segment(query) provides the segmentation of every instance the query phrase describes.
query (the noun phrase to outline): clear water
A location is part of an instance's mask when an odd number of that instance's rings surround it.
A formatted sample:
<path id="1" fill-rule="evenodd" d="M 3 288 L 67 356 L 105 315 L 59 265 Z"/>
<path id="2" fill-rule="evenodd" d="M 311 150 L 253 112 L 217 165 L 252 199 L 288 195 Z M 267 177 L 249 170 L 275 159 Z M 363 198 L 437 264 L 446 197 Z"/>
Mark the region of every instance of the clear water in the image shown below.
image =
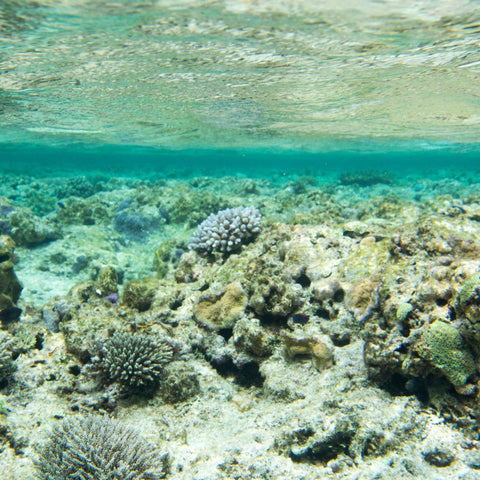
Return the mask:
<path id="1" fill-rule="evenodd" d="M 194 287 L 174 282 L 174 265 L 187 249 L 192 231 L 205 217 L 221 208 L 246 204 L 258 207 L 269 228 L 266 245 L 277 238 L 292 245 L 292 262 L 308 242 L 326 254 L 312 256 L 323 279 L 337 273 L 347 287 L 385 272 L 395 274 L 400 306 L 407 289 L 421 292 L 423 279 L 439 276 L 443 267 L 456 271 L 453 292 L 467 275 L 479 271 L 474 245 L 480 244 L 480 1 L 469 0 L 0 0 L 0 233 L 11 233 L 10 219 L 18 215 L 32 234 L 31 224 L 59 228 L 58 238 L 17 242 L 15 271 L 24 286 L 11 329 L 22 342 L 46 318 L 40 310 L 57 296 L 64 297 L 77 283 L 94 280 L 105 265 L 114 266 L 125 282 L 167 274 L 166 286 L 177 291 L 168 309 L 131 315 L 124 328 L 170 327 L 164 316 L 193 322 L 192 312 L 176 311 L 178 300 L 211 288 L 206 279 Z M 327 425 L 349 423 L 341 416 L 349 410 L 367 419 L 358 432 L 373 432 L 365 441 L 365 460 L 337 465 L 338 478 L 476 478 L 480 460 L 457 456 L 450 467 L 425 476 L 423 439 L 432 432 L 435 442 L 474 452 L 475 442 L 448 429 L 458 420 L 467 429 L 470 411 L 478 412 L 478 404 L 467 404 L 465 417 L 446 396 L 446 419 L 441 419 L 441 393 L 435 393 L 434 407 L 399 402 L 400 396 L 374 395 L 364 377 L 364 356 L 347 335 L 341 337 L 327 320 L 339 344 L 340 366 L 348 371 L 344 378 L 332 376 L 297 403 L 265 402 L 258 390 L 234 388 L 212 376 L 208 394 L 171 409 L 149 398 L 139 409 L 118 407 L 119 416 L 141 426 L 157 442 L 163 434 L 174 459 L 175 479 L 264 478 L 324 478 L 313 452 L 295 462 L 273 450 L 278 434 L 290 421 L 293 440 L 309 439 L 309 420 L 325 416 Z M 61 334 L 40 333 L 18 357 L 17 383 L 0 381 L 0 479 L 26 480 L 32 478 L 35 445 L 41 445 L 56 419 L 94 408 L 75 379 L 61 387 L 65 375 L 75 375 Z M 383 245 L 398 233 L 429 235 L 429 221 L 437 249 L 452 244 L 466 257 L 429 266 L 428 250 L 408 260 L 400 276 Z M 409 445 L 385 461 L 368 459 L 367 448 L 392 443 L 398 431 Z M 130 241 L 117 224 L 124 211 L 144 241 Z M 170 243 L 175 246 L 165 274 L 154 263 Z M 335 456 L 351 441 L 333 435 Z M 416 408 L 415 426 L 426 424 L 424 431 L 409 426 L 410 408 Z M 288 373 L 294 386 L 318 386 Z M 232 477 L 216 469 L 232 462 Z M 376 430 L 367 423 L 376 416 L 384 423 Z M 283 240 L 286 231 L 297 232 L 290 243 Z M 262 253 L 270 263 L 274 249 L 268 247 Z M 200 344 L 196 328 L 188 339 Z M 142 224 L 158 226 L 145 233 Z M 409 343 L 402 337 L 398 353 Z M 418 475 L 409 467 L 421 463 Z M 311 405 L 304 416 L 301 402 Z M 224 332 L 211 345 L 224 341 Z M 249 395 L 230 397 L 230 391 Z M 441 449 L 431 456 L 441 460 Z"/>
<path id="2" fill-rule="evenodd" d="M 478 152 L 480 125 L 480 51 L 478 47 L 480 8 L 477 1 L 358 0 L 354 1 L 268 0 L 259 2 L 245 0 L 215 1 L 123 0 L 108 2 L 97 0 L 2 0 L 0 7 L 0 99 L 1 119 L 0 140 L 9 160 L 16 145 L 26 145 L 25 154 L 32 157 L 31 146 L 75 148 L 77 154 L 86 148 L 128 147 L 122 155 L 142 155 L 145 151 L 129 150 L 133 146 L 164 150 L 205 149 L 322 152 L 343 151 L 380 153 L 410 151 Z"/>

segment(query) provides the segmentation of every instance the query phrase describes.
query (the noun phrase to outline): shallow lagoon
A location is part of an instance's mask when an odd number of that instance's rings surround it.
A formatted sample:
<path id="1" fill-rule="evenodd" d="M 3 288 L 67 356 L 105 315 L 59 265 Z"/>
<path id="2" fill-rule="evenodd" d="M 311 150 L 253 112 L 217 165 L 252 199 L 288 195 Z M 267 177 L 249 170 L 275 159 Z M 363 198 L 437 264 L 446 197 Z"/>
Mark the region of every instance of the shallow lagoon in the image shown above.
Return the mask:
<path id="1" fill-rule="evenodd" d="M 153 473 L 127 456 L 137 443 L 121 440 L 119 457 L 138 478 L 212 479 L 417 478 L 474 478 L 478 477 L 479 318 L 480 204 L 478 10 L 475 2 L 311 2 L 79 1 L 4 1 L 0 7 L 0 111 L 2 115 L 0 158 L 0 471 L 3 479 L 33 479 L 36 460 L 61 469 L 50 478 L 63 479 L 69 469 L 114 469 L 88 453 L 88 444 L 110 457 L 115 434 L 98 439 L 95 427 L 85 420 L 74 443 L 82 465 L 73 467 L 62 442 L 72 433 L 64 419 L 112 417 L 123 428 L 134 427 L 146 452 L 155 450 Z M 194 251 L 189 242 L 194 231 L 211 213 L 242 206 L 255 206 L 262 216 L 261 230 L 228 253 Z M 51 456 L 55 438 L 60 438 L 61 457 Z"/>

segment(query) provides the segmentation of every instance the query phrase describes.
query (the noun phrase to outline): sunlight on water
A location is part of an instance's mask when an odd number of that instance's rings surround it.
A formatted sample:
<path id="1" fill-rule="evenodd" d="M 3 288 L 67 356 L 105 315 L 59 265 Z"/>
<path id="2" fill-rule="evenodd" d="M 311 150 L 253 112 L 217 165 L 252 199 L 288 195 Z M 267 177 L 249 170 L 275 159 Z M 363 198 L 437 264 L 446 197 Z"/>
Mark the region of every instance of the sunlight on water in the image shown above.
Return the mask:
<path id="1" fill-rule="evenodd" d="M 51 1 L 4 0 L 0 6 L 1 49 L 0 58 L 0 107 L 2 114 L 1 142 L 80 143 L 176 147 L 266 147 L 319 149 L 336 149 L 340 145 L 369 141 L 414 143 L 415 148 L 457 143 L 471 144 L 478 141 L 480 128 L 480 55 L 478 47 L 480 9 L 475 1 L 303 1 L 122 1 L 113 2 L 69 0 Z"/>

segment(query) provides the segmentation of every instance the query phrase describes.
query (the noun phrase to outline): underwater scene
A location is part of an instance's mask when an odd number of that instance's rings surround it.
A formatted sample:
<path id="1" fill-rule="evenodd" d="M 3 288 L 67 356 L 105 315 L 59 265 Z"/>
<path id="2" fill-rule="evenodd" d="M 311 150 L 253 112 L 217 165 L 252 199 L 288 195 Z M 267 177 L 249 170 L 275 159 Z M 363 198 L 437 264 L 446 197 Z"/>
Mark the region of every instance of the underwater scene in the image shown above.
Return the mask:
<path id="1" fill-rule="evenodd" d="M 0 0 L 0 480 L 268 480 L 480 479 L 480 4 L 472 0 L 354 0 Z"/>

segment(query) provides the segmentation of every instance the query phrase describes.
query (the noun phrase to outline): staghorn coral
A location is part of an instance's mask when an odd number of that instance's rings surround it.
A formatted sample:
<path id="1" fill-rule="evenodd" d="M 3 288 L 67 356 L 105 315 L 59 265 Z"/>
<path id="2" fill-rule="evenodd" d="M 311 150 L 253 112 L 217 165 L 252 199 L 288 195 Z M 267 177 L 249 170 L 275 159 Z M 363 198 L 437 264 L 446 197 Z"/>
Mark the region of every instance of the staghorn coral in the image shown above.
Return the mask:
<path id="1" fill-rule="evenodd" d="M 36 477 L 40 480 L 63 480 L 69 478 L 83 480 L 156 480 L 165 477 L 167 469 L 167 459 L 158 452 L 154 446 L 143 441 L 134 430 L 111 418 L 101 417 L 91 415 L 83 418 L 72 418 L 64 420 L 51 434 L 47 443 L 38 450 L 39 457 L 36 463 Z"/>
<path id="2" fill-rule="evenodd" d="M 259 233 L 261 216 L 258 210 L 253 207 L 239 207 L 222 210 L 216 214 L 212 214 L 200 224 L 192 236 L 189 244 L 189 248 L 202 252 L 210 253 L 215 252 L 230 252 L 240 247 L 240 245 L 254 236 Z"/>
<path id="3" fill-rule="evenodd" d="M 161 376 L 164 366 L 171 361 L 173 354 L 171 346 L 165 341 L 157 341 L 145 335 L 117 332 L 101 346 L 99 357 L 97 361 L 97 366 L 106 383 L 120 383 L 125 389 L 135 389 L 155 386 Z"/>

